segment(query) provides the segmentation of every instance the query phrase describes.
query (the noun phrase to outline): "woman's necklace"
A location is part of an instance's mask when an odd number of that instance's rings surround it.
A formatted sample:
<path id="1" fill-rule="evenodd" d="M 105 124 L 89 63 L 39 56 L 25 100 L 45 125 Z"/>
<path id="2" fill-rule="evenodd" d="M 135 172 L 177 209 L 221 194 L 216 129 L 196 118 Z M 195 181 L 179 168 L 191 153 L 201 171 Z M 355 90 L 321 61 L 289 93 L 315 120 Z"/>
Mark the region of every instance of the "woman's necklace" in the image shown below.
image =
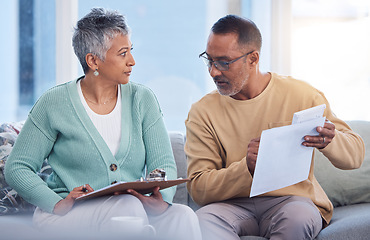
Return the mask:
<path id="1" fill-rule="evenodd" d="M 88 101 L 96 105 L 105 105 L 109 103 L 115 96 L 116 98 L 117 93 L 111 97 L 106 101 L 102 103 L 98 103 L 91 100 L 87 98 L 85 94 L 83 94 L 84 98 Z M 117 88 L 116 89 L 117 91 Z"/>
<path id="2" fill-rule="evenodd" d="M 96 105 L 105 105 L 111 101 L 115 96 L 110 97 L 108 100 L 102 103 L 98 103 L 93 101 L 89 99 L 85 96 L 84 96 L 86 100 Z"/>

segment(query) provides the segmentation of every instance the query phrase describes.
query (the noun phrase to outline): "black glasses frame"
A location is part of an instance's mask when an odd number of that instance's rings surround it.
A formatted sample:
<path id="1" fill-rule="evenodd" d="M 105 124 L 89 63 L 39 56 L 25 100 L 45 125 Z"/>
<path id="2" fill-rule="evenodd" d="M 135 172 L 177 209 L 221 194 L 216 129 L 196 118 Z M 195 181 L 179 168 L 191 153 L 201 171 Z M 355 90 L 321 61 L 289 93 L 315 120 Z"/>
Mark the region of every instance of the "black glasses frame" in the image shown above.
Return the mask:
<path id="1" fill-rule="evenodd" d="M 246 56 L 254 52 L 254 50 L 253 50 L 237 58 L 230 61 L 226 61 L 218 60 L 215 61 L 210 59 L 206 56 L 208 54 L 205 52 L 199 54 L 199 58 L 201 58 L 209 69 L 212 67 L 212 63 L 218 70 L 223 71 L 228 71 L 229 69 L 229 65 Z"/>

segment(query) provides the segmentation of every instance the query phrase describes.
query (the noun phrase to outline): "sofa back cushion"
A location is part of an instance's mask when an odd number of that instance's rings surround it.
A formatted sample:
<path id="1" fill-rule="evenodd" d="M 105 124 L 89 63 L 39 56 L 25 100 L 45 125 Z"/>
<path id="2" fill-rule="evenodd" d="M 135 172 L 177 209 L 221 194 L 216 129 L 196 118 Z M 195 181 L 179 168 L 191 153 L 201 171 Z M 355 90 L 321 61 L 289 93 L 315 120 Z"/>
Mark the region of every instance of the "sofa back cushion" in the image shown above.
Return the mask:
<path id="1" fill-rule="evenodd" d="M 184 150 L 184 135 L 180 132 L 176 132 L 172 131 L 174 132 L 169 132 L 169 135 L 173 152 L 176 163 L 177 169 L 177 177 L 180 178 L 187 178 L 187 162 Z M 188 205 L 188 196 L 186 186 L 186 184 L 179 184 L 181 185 L 177 185 L 177 190 L 173 200 L 173 202 Z"/>
<path id="2" fill-rule="evenodd" d="M 366 153 L 364 161 L 362 165 L 359 169 L 349 170 L 342 170 L 335 168 L 327 158 L 319 151 L 315 150 L 315 166 L 314 170 L 316 178 L 324 190 L 335 207 L 359 203 L 370 202 L 370 153 L 369 155 L 370 147 L 370 122 L 366 121 L 347 121 L 348 124 L 354 132 L 358 133 L 364 140 Z"/>
<path id="3" fill-rule="evenodd" d="M 177 167 L 177 171 L 178 177 L 185 178 L 187 178 L 187 159 L 184 151 L 184 147 L 186 139 L 185 135 L 183 133 L 179 132 L 173 132 L 172 130 L 169 134 L 174 155 Z M 179 184 L 181 185 L 177 185 L 177 190 L 173 200 L 174 203 L 178 203 L 187 205 L 193 209 L 194 211 L 200 208 L 199 207 L 199 206 L 194 202 L 190 196 L 187 191 L 186 184 Z"/>

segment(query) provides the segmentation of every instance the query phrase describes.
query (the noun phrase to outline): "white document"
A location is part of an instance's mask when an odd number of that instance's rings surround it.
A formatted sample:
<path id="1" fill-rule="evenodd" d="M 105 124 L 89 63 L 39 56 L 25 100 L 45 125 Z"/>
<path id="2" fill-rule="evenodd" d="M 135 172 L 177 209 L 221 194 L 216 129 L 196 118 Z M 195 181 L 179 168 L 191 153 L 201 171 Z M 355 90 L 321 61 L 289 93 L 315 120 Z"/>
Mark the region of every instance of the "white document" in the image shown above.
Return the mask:
<path id="1" fill-rule="evenodd" d="M 266 130 L 262 132 L 255 170 L 251 190 L 250 197 L 256 196 L 265 193 L 286 187 L 300 182 L 307 179 L 310 170 L 313 148 L 303 146 L 302 143 L 304 141 L 303 137 L 307 135 L 318 135 L 316 127 L 320 126 L 323 127 L 326 118 L 321 116 L 314 115 L 312 119 L 290 125 Z"/>
<path id="2" fill-rule="evenodd" d="M 294 113 L 293 117 L 292 124 L 301 123 L 306 121 L 311 120 L 315 118 L 319 118 L 323 116 L 324 111 L 326 107 L 326 104 L 321 104 L 323 105 L 320 105 L 307 109 Z"/>

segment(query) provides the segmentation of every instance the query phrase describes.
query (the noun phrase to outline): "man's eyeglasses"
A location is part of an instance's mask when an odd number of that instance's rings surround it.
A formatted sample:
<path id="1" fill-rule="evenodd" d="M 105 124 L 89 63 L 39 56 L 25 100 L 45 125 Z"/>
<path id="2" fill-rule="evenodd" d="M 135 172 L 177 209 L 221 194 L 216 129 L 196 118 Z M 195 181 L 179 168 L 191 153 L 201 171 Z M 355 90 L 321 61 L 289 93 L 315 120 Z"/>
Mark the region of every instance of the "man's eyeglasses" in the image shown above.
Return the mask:
<path id="1" fill-rule="evenodd" d="M 215 61 L 208 58 L 206 52 L 201 53 L 199 56 L 199 57 L 203 59 L 204 62 L 210 70 L 211 66 L 212 68 L 212 64 L 220 71 L 225 71 L 229 70 L 229 66 L 230 64 L 235 62 L 240 59 L 254 52 L 254 50 L 253 50 L 237 58 L 230 61 L 225 61 L 219 60 Z"/>

